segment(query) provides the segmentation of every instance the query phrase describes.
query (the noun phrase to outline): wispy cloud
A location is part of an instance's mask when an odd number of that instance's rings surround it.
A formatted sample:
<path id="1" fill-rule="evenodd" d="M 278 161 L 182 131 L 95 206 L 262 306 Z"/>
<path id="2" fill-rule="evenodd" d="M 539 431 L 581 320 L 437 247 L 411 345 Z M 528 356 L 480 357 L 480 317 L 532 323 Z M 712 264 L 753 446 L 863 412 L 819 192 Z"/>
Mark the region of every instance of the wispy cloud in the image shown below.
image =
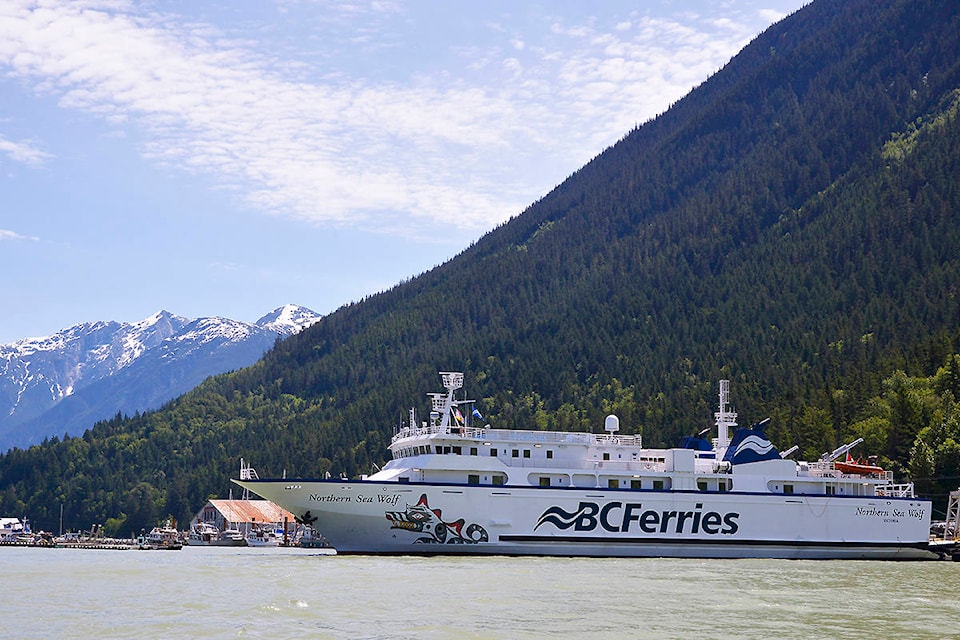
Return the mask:
<path id="1" fill-rule="evenodd" d="M 32 143 L 22 141 L 18 142 L 12 141 L 0 134 L 0 153 L 4 154 L 13 161 L 31 166 L 38 166 L 42 164 L 52 156 L 36 147 Z"/>
<path id="2" fill-rule="evenodd" d="M 0 229 L 0 241 L 14 241 L 18 240 L 23 241 L 39 241 L 39 238 L 32 236 L 27 236 L 8 230 Z"/>
<path id="3" fill-rule="evenodd" d="M 339 69 L 311 70 L 282 62 L 260 43 L 173 15 L 150 13 L 124 1 L 8 0 L 0 8 L 0 67 L 45 95 L 54 95 L 62 108 L 94 114 L 119 127 L 135 127 L 145 155 L 157 164 L 199 174 L 265 212 L 328 224 L 357 225 L 408 233 L 417 228 L 485 229 L 509 217 L 635 125 L 658 113 L 725 62 L 753 33 L 735 22 L 682 22 L 634 15 L 602 26 L 595 18 L 576 24 L 544 23 L 542 39 L 523 33 L 501 33 L 499 43 L 460 49 L 463 56 L 437 76 L 412 69 L 405 79 L 380 79 Z M 392 2 L 348 4 L 336 17 L 343 21 L 375 11 L 385 19 L 404 14 L 404 5 Z M 46 155 L 29 145 L 0 139 L 0 151 L 22 162 L 41 163 Z"/>

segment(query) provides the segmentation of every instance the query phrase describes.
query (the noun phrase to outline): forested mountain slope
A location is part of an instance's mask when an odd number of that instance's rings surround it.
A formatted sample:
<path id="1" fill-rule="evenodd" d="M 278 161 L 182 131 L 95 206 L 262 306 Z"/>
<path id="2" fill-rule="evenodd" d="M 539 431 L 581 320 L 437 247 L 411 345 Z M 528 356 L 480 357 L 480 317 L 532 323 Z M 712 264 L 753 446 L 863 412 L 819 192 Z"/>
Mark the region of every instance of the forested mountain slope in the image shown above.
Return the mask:
<path id="1" fill-rule="evenodd" d="M 81 526 L 108 520 L 116 530 L 135 529 L 167 513 L 186 518 L 211 494 L 224 495 L 239 456 L 245 457 L 264 475 L 310 476 L 327 472 L 363 473 L 385 457 L 392 427 L 412 401 L 422 410 L 439 370 L 465 370 L 467 391 L 495 427 L 601 429 L 605 414 L 617 412 L 625 432 L 641 431 L 649 445 L 667 444 L 710 423 L 719 377 L 730 378 L 742 423 L 772 416 L 771 436 L 783 449 L 795 444 L 812 457 L 860 433 L 896 469 L 924 473 L 927 490 L 939 491 L 949 478 L 929 479 L 949 467 L 951 428 L 959 430 L 952 385 L 960 322 L 960 124 L 956 119 L 960 78 L 960 3 L 926 1 L 818 0 L 763 33 L 719 72 L 659 117 L 634 130 L 517 217 L 487 235 L 454 259 L 428 273 L 331 314 L 321 323 L 279 344 L 255 366 L 209 381 L 156 413 L 102 423 L 82 437 L 0 456 L 0 512 L 24 512 L 49 527 L 63 502 Z M 924 439 L 923 464 L 910 458 L 917 435 Z"/>

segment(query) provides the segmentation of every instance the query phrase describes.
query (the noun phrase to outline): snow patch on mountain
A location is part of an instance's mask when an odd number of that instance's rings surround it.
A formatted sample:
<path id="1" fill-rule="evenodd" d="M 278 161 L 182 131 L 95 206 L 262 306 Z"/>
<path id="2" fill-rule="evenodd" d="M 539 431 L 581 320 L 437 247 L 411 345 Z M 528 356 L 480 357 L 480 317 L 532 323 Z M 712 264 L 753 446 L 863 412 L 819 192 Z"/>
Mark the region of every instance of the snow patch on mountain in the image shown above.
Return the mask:
<path id="1" fill-rule="evenodd" d="M 190 319 L 162 310 L 136 323 L 105 321 L 81 323 L 62 330 L 51 336 L 26 338 L 10 344 L 0 345 L 0 451 L 5 450 L 5 435 L 17 425 L 37 418 L 68 398 L 88 389 L 120 376 L 133 376 L 144 389 L 124 388 L 121 395 L 139 410 L 147 409 L 160 391 L 148 389 L 151 363 L 177 368 L 177 384 L 187 380 L 195 384 L 207 376 L 252 364 L 279 338 L 287 337 L 320 320 L 320 315 L 304 307 L 288 304 L 273 310 L 253 324 L 220 317 Z M 175 393 L 163 401 L 187 390 L 168 380 L 155 387 Z M 141 406 L 135 401 L 137 394 L 150 397 L 150 402 Z M 102 417 L 110 417 L 128 406 L 120 406 Z M 89 406 L 88 400 L 78 404 Z"/>

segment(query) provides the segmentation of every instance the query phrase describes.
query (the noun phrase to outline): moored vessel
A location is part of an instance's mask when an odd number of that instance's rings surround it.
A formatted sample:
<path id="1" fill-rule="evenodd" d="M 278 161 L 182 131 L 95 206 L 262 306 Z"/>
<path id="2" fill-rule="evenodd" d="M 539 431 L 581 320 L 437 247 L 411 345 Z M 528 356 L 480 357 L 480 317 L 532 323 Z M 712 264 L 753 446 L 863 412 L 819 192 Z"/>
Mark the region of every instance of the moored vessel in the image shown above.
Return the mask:
<path id="1" fill-rule="evenodd" d="M 155 527 L 148 533 L 142 533 L 135 541 L 136 547 L 141 550 L 180 550 L 183 546 L 180 534 L 172 523 L 168 521 L 162 526 Z"/>
<path id="2" fill-rule="evenodd" d="M 191 527 L 186 537 L 186 544 L 189 546 L 247 546 L 247 541 L 238 529 L 231 528 L 221 531 L 218 528 L 207 522 L 197 521 Z"/>
<path id="3" fill-rule="evenodd" d="M 928 548 L 931 502 L 915 497 L 912 484 L 895 484 L 890 473 L 848 473 L 827 459 L 799 463 L 781 455 L 764 433 L 765 421 L 748 428 L 738 427 L 729 403 L 729 381 L 720 381 L 719 410 L 715 415 L 716 439 L 688 438 L 681 448 L 644 448 L 641 436 L 620 435 L 618 418 L 608 415 L 603 434 L 490 428 L 470 400 L 455 398 L 464 381 L 462 372 L 440 372 L 446 392 L 432 394 L 430 419 L 419 423 L 412 409 L 408 424 L 395 432 L 389 447 L 393 458 L 379 472 L 361 479 L 260 479 L 253 475 L 233 481 L 288 510 L 303 524 L 316 527 L 339 553 L 559 555 L 645 557 L 927 559 L 938 557 Z"/>

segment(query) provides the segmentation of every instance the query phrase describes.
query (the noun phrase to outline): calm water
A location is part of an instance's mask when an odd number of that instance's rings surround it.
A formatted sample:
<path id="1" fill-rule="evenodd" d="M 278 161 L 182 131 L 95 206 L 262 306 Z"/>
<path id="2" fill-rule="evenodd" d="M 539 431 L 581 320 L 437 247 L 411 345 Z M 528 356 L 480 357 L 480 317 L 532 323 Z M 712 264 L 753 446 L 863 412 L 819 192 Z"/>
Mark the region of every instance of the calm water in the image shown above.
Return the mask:
<path id="1" fill-rule="evenodd" d="M 338 557 L 297 549 L 191 548 L 176 552 L 0 548 L 3 589 L 0 598 L 0 636 L 14 638 L 398 638 L 612 638 L 782 639 L 956 638 L 960 613 L 960 562 L 907 563 L 749 560 Z"/>

